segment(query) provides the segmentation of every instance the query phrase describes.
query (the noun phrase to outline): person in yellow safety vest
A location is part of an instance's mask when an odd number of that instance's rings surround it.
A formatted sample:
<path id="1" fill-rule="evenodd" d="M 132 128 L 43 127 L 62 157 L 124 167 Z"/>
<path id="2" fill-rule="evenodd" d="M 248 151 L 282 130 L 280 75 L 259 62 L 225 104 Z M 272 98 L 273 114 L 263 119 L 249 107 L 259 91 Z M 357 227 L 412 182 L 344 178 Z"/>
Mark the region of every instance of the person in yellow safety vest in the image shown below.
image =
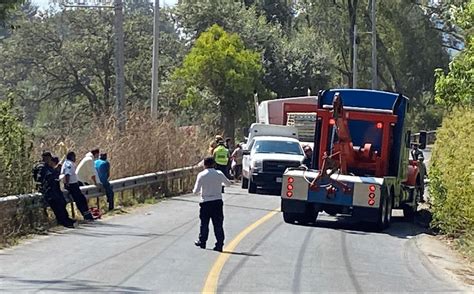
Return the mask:
<path id="1" fill-rule="evenodd" d="M 218 141 L 218 145 L 213 151 L 213 156 L 216 163 L 216 169 L 221 171 L 228 179 L 229 177 L 228 168 L 229 154 L 229 150 L 225 147 L 223 139 Z"/>

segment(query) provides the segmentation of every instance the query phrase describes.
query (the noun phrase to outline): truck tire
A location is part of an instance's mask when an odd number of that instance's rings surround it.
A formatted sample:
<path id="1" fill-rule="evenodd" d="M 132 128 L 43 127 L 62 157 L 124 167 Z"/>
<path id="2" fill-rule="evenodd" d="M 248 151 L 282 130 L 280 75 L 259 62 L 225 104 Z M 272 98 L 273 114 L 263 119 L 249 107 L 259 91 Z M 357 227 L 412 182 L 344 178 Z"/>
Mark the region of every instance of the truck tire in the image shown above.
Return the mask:
<path id="1" fill-rule="evenodd" d="M 387 207 L 385 221 L 385 228 L 386 228 L 390 227 L 391 223 L 392 216 L 393 200 L 393 196 L 389 197 L 387 197 Z"/>
<path id="2" fill-rule="evenodd" d="M 378 216 L 375 226 L 375 230 L 377 231 L 381 231 L 386 228 L 387 207 L 387 201 L 388 197 L 387 197 L 386 193 L 382 192 L 379 209 Z"/>
<path id="3" fill-rule="evenodd" d="M 248 181 L 248 193 L 253 194 L 255 194 L 257 191 L 257 186 L 250 178 Z"/>
<path id="4" fill-rule="evenodd" d="M 242 181 L 241 186 L 243 189 L 247 189 L 248 187 L 248 179 L 242 176 Z"/>
<path id="5" fill-rule="evenodd" d="M 297 218 L 297 214 L 295 213 L 293 213 L 283 212 L 283 218 L 285 223 L 287 223 L 294 224 Z"/>
<path id="6" fill-rule="evenodd" d="M 311 204 L 306 206 L 306 210 L 304 213 L 300 214 L 297 215 L 297 220 L 299 224 L 306 225 L 311 223 L 315 224 L 319 213 L 319 210 L 315 210 L 317 209 L 312 205 Z"/>

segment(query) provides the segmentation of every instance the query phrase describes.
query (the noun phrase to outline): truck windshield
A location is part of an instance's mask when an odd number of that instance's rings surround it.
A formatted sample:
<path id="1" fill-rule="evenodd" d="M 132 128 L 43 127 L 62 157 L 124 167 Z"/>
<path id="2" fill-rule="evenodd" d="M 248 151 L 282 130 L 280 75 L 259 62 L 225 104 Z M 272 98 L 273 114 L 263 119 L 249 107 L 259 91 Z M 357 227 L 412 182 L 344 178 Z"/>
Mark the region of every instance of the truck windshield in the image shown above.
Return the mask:
<path id="1" fill-rule="evenodd" d="M 254 149 L 254 153 L 271 153 L 288 154 L 303 155 L 302 150 L 299 143 L 297 142 L 274 141 L 262 141 L 264 140 L 255 142 Z"/>

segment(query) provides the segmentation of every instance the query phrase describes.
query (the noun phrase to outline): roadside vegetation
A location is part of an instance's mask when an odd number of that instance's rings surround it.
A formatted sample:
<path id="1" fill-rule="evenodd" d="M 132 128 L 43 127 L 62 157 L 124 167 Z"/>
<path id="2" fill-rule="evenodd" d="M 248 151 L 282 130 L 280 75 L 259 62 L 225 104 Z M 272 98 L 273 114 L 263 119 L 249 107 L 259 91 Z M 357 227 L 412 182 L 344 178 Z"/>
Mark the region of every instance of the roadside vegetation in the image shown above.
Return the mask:
<path id="1" fill-rule="evenodd" d="M 465 49 L 453 59 L 449 66 L 449 72 L 437 71 L 436 92 L 436 102 L 446 108 L 448 114 L 443 120 L 442 126 L 437 130 L 437 138 L 433 151 L 430 172 L 430 194 L 433 212 L 433 220 L 431 225 L 456 240 L 456 244 L 474 261 L 474 70 L 474 1 L 459 8 L 453 13 L 453 22 L 460 28 L 465 40 Z"/>

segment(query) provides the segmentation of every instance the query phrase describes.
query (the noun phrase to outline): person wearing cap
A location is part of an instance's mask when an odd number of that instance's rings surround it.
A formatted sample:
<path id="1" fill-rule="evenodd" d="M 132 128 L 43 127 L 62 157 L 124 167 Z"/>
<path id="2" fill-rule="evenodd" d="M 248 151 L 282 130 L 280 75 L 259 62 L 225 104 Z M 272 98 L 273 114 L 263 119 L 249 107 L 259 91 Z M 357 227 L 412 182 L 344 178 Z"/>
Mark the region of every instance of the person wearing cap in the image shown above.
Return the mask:
<path id="1" fill-rule="evenodd" d="M 68 191 L 76 204 L 78 208 L 85 220 L 93 220 L 93 217 L 89 209 L 86 197 L 84 195 L 80 189 L 79 182 L 76 172 L 76 167 L 75 163 L 76 159 L 76 156 L 74 152 L 71 151 L 66 154 L 66 159 L 61 169 L 61 175 L 63 178 L 65 187 Z"/>
<path id="2" fill-rule="evenodd" d="M 97 147 L 86 154 L 84 158 L 80 162 L 77 166 L 77 176 L 80 184 L 85 185 L 94 185 L 98 186 L 101 183 L 98 176 L 95 166 L 94 161 L 99 158 L 100 151 Z"/>
<path id="3" fill-rule="evenodd" d="M 66 209 L 66 202 L 59 185 L 59 174 L 55 168 L 56 164 L 54 163 L 52 154 L 49 152 L 43 152 L 41 162 L 36 165 L 34 169 L 34 178 L 38 185 L 40 191 L 53 212 L 59 225 L 69 228 L 74 228 L 75 220 L 71 219 Z"/>
<path id="4" fill-rule="evenodd" d="M 307 168 L 311 168 L 312 156 L 312 149 L 309 145 L 305 145 L 303 148 L 303 149 L 305 156 L 302 164 L 306 166 Z"/>
<path id="5" fill-rule="evenodd" d="M 99 157 L 100 158 L 95 161 L 95 168 L 98 174 L 99 179 L 105 190 L 108 204 L 108 207 L 109 211 L 114 209 L 114 193 L 109 181 L 110 175 L 110 164 L 108 160 L 107 159 L 107 153 L 101 153 Z"/>
<path id="6" fill-rule="evenodd" d="M 227 178 L 229 178 L 227 166 L 228 166 L 229 157 L 229 152 L 227 148 L 225 146 L 224 140 L 220 140 L 216 143 L 218 144 L 216 148 L 214 149 L 213 154 L 214 159 L 216 164 L 216 169 L 221 171 Z"/>
<path id="7" fill-rule="evenodd" d="M 214 139 L 210 142 L 209 147 L 209 154 L 212 156 L 215 149 L 218 145 L 218 142 L 224 139 L 223 138 L 221 135 L 216 135 Z"/>
<path id="8" fill-rule="evenodd" d="M 205 250 L 209 232 L 209 223 L 212 219 L 216 241 L 215 246 L 213 250 L 222 252 L 223 248 L 225 235 L 224 236 L 223 223 L 224 219 L 222 193 L 221 188 L 223 184 L 230 187 L 231 183 L 225 175 L 219 170 L 215 170 L 215 161 L 213 157 L 208 157 L 204 159 L 204 165 L 205 169 L 198 174 L 193 191 L 194 194 L 200 193 L 201 196 L 199 217 L 201 222 L 200 225 L 200 231 L 198 239 L 194 244 Z"/>
<path id="9" fill-rule="evenodd" d="M 411 153 L 412 159 L 418 162 L 419 171 L 421 183 L 419 183 L 419 188 L 420 202 L 423 203 L 425 202 L 424 197 L 424 181 L 425 177 L 427 177 L 426 167 L 424 163 L 424 156 L 423 152 L 419 148 L 419 144 L 417 143 L 412 143 L 413 149 L 412 147 Z"/>

